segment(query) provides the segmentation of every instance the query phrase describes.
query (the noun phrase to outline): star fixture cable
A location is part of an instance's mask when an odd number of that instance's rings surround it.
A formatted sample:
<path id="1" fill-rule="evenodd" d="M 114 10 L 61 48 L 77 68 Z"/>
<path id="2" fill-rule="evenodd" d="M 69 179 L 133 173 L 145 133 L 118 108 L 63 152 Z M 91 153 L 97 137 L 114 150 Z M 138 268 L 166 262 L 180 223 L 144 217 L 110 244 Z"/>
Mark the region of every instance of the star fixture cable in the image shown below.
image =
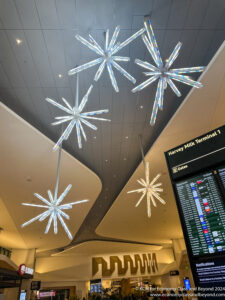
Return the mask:
<path id="1" fill-rule="evenodd" d="M 117 38 L 119 34 L 120 28 L 121 27 L 117 26 L 113 34 L 110 43 L 109 40 L 109 30 L 106 31 L 105 40 L 105 45 L 103 49 L 89 33 L 89 41 L 77 34 L 75 38 L 97 54 L 101 56 L 101 57 L 70 70 L 67 74 L 72 75 L 82 71 L 98 64 L 100 65 L 95 75 L 94 80 L 98 81 L 102 74 L 106 66 L 108 71 L 112 85 L 116 92 L 119 92 L 119 90 L 112 66 L 120 72 L 124 76 L 134 84 L 136 83 L 136 79 L 133 77 L 124 69 L 116 61 L 121 61 L 126 62 L 130 61 L 130 57 L 116 56 L 114 55 L 126 46 L 140 35 L 144 33 L 145 28 L 143 28 L 121 43 L 120 42 L 116 43 Z"/>
<path id="2" fill-rule="evenodd" d="M 63 217 L 68 220 L 70 219 L 69 215 L 64 212 L 63 210 L 71 209 L 73 205 L 74 205 L 90 201 L 88 200 L 83 200 L 65 204 L 61 204 L 63 200 L 66 196 L 70 190 L 72 186 L 71 184 L 68 185 L 62 194 L 58 197 L 59 174 L 60 167 L 61 153 L 61 146 L 59 152 L 57 175 L 55 190 L 54 197 L 50 190 L 48 190 L 48 194 L 49 200 L 36 193 L 34 195 L 46 205 L 41 205 L 29 203 L 22 203 L 22 205 L 34 207 L 43 208 L 47 210 L 21 225 L 24 227 L 30 224 L 35 221 L 39 220 L 41 222 L 48 218 L 49 218 L 46 228 L 45 233 L 46 234 L 48 233 L 53 221 L 54 233 L 57 234 L 58 230 L 57 220 L 59 220 L 67 235 L 69 239 L 73 238 L 66 224 L 63 219 Z"/>
<path id="3" fill-rule="evenodd" d="M 167 87 L 167 83 L 178 97 L 182 96 L 180 92 L 172 80 L 173 80 L 198 88 L 202 87 L 202 84 L 200 82 L 192 80 L 189 76 L 180 74 L 186 74 L 198 72 L 201 72 L 206 68 L 202 66 L 198 67 L 183 68 L 175 69 L 169 69 L 175 60 L 178 56 L 182 43 L 178 42 L 169 58 L 166 61 L 164 65 L 158 47 L 153 30 L 151 24 L 150 20 L 148 20 L 148 25 L 145 21 L 144 24 L 146 29 L 147 35 L 143 34 L 142 39 L 156 65 L 156 67 L 148 62 L 137 59 L 136 58 L 135 63 L 148 70 L 148 72 L 144 72 L 144 74 L 151 77 L 133 89 L 132 90 L 133 93 L 137 92 L 143 89 L 158 79 L 159 79 L 158 83 L 151 117 L 150 122 L 151 126 L 155 124 L 158 109 L 163 110 L 163 105 L 164 91 Z"/>
<path id="4" fill-rule="evenodd" d="M 107 113 L 110 111 L 107 109 L 89 112 L 82 112 L 88 100 L 88 97 L 93 87 L 92 84 L 89 88 L 86 94 L 81 101 L 79 105 L 79 80 L 77 74 L 76 94 L 75 101 L 75 105 L 73 108 L 63 97 L 62 99 L 66 106 L 64 106 L 49 98 L 45 98 L 48 102 L 57 107 L 69 115 L 56 117 L 54 118 L 58 121 L 52 123 L 52 125 L 57 125 L 61 124 L 65 122 L 70 122 L 53 148 L 54 151 L 58 149 L 58 147 L 62 144 L 63 140 L 67 140 L 71 133 L 74 127 L 76 127 L 77 139 L 79 148 L 82 148 L 81 132 L 85 141 L 87 141 L 86 135 L 83 127 L 82 123 L 94 130 L 97 130 L 97 127 L 89 122 L 87 119 L 97 120 L 104 121 L 111 121 L 103 118 L 94 117 L 97 115 Z"/>
<path id="5" fill-rule="evenodd" d="M 160 201 L 161 203 L 165 205 L 167 203 L 159 196 L 159 192 L 161 192 L 164 190 L 160 187 L 163 183 L 155 183 L 161 175 L 159 173 L 150 183 L 149 176 L 149 162 L 144 163 L 145 169 L 145 179 L 138 179 L 137 181 L 142 187 L 138 189 L 129 191 L 126 193 L 134 193 L 134 192 L 138 193 L 142 193 L 142 194 L 135 207 L 138 207 L 141 202 L 146 195 L 147 199 L 147 214 L 150 219 L 151 215 L 151 201 L 153 205 L 155 207 L 157 207 L 155 199 Z"/>

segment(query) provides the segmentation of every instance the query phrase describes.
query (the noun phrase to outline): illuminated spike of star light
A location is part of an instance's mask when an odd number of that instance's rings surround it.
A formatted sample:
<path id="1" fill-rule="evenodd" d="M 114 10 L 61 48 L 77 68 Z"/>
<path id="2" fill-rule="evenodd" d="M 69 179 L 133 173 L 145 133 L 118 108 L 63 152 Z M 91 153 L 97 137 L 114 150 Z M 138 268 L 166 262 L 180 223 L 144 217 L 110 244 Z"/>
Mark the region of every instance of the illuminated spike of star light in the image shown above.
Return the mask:
<path id="1" fill-rule="evenodd" d="M 89 41 L 77 34 L 75 38 L 94 52 L 101 57 L 70 70 L 67 74 L 72 75 L 94 66 L 100 64 L 100 65 L 95 75 L 94 80 L 98 81 L 102 74 L 106 66 L 108 71 L 111 82 L 113 87 L 116 92 L 120 92 L 118 86 L 114 73 L 112 66 L 117 70 L 130 81 L 134 84 L 136 83 L 136 79 L 132 76 L 116 62 L 118 61 L 125 62 L 131 61 L 129 57 L 117 56 L 114 55 L 134 40 L 140 35 L 145 32 L 145 28 L 141 29 L 123 42 L 122 43 L 118 42 L 116 43 L 120 30 L 120 26 L 117 26 L 109 43 L 109 30 L 106 31 L 105 38 L 105 44 L 103 49 L 89 33 Z"/>
<path id="2" fill-rule="evenodd" d="M 62 202 L 70 190 L 72 186 L 71 184 L 68 185 L 62 194 L 58 197 L 59 174 L 59 171 L 61 156 L 61 148 L 60 146 L 59 153 L 58 163 L 57 176 L 54 196 L 50 190 L 47 191 L 49 200 L 37 193 L 34 193 L 35 198 L 36 197 L 44 203 L 44 205 L 35 204 L 29 203 L 22 203 L 22 205 L 27 206 L 35 207 L 45 209 L 45 211 L 21 225 L 22 228 L 32 223 L 37 220 L 41 222 L 48 218 L 49 218 L 46 226 L 45 233 L 46 234 L 48 233 L 51 226 L 53 223 L 54 234 L 58 234 L 58 224 L 57 220 L 59 220 L 69 239 L 73 238 L 71 233 L 66 224 L 63 218 L 69 220 L 70 218 L 68 214 L 64 212 L 65 210 L 72 209 L 72 206 L 82 203 L 88 202 L 90 200 L 82 200 L 64 204 Z"/>
<path id="3" fill-rule="evenodd" d="M 150 219 L 151 215 L 151 201 L 153 205 L 155 208 L 156 206 L 156 200 L 160 201 L 161 203 L 165 205 L 166 203 L 159 195 L 160 192 L 164 192 L 163 191 L 162 187 L 161 189 L 162 183 L 156 183 L 156 182 L 161 175 L 159 173 L 150 183 L 149 174 L 149 162 L 146 162 L 145 167 L 145 179 L 138 179 L 137 181 L 142 187 L 138 189 L 129 191 L 126 193 L 142 193 L 142 194 L 135 207 L 138 207 L 146 195 L 147 201 L 147 214 Z"/>
<path id="4" fill-rule="evenodd" d="M 137 59 L 135 61 L 136 64 L 148 70 L 148 72 L 144 72 L 144 74 L 151 77 L 134 88 L 132 90 L 133 93 L 140 91 L 157 80 L 159 80 L 157 87 L 150 123 L 153 126 L 156 120 L 158 109 L 163 110 L 163 105 L 164 91 L 167 87 L 167 83 L 169 85 L 175 94 L 179 97 L 182 95 L 174 83 L 173 80 L 189 85 L 193 87 L 198 88 L 202 87 L 202 83 L 193 80 L 188 76 L 181 74 L 186 74 L 198 72 L 203 72 L 205 68 L 204 66 L 186 68 L 170 69 L 170 68 L 178 56 L 182 45 L 182 43 L 178 42 L 170 56 L 165 62 L 165 64 L 163 63 L 155 37 L 150 20 L 144 23 L 147 35 L 142 33 L 142 39 L 148 50 L 156 66 L 153 65 L 148 62 Z"/>
<path id="5" fill-rule="evenodd" d="M 87 92 L 79 104 L 79 80 L 77 75 L 76 97 L 75 98 L 75 106 L 73 107 L 68 103 L 66 99 L 62 98 L 62 99 L 66 106 L 64 106 L 49 98 L 45 99 L 50 103 L 68 114 L 69 115 L 55 117 L 56 121 L 51 124 L 54 125 L 58 125 L 66 122 L 70 122 L 69 123 L 59 139 L 53 148 L 54 152 L 61 145 L 63 141 L 68 139 L 74 127 L 76 128 L 76 131 L 78 143 L 78 147 L 82 149 L 82 135 L 85 141 L 87 141 L 86 135 L 83 126 L 83 124 L 94 130 L 98 128 L 87 120 L 111 121 L 103 118 L 95 117 L 98 115 L 107 113 L 110 111 L 107 109 L 89 112 L 83 112 L 83 110 L 88 101 L 88 97 L 91 92 L 93 85 L 90 86 Z"/>

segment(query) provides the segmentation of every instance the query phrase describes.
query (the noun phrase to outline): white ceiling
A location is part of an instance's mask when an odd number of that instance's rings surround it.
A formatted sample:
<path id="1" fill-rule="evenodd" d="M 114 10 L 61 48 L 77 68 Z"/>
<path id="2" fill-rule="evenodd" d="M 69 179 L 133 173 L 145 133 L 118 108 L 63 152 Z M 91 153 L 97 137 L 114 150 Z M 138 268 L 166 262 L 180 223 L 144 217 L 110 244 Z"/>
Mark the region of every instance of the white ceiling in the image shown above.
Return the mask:
<path id="1" fill-rule="evenodd" d="M 105 31 L 108 27 L 111 35 L 116 25 L 120 25 L 121 29 L 118 39 L 122 41 L 141 28 L 143 24 L 144 16 L 150 14 L 154 31 L 162 57 L 166 59 L 171 53 L 177 42 L 181 41 L 183 45 L 179 56 L 175 62 L 173 67 L 183 67 L 203 65 L 207 65 L 223 41 L 225 34 L 225 0 L 219 0 L 121 0 L 0 0 L 0 98 L 3 103 L 55 142 L 61 133 L 61 126 L 49 126 L 55 116 L 59 115 L 59 110 L 46 102 L 44 97 L 50 97 L 58 101 L 64 96 L 72 105 L 74 101 L 76 76 L 67 76 L 67 71 L 76 66 L 96 58 L 95 54 L 76 40 L 74 36 L 78 33 L 87 39 L 89 32 L 102 45 Z M 139 93 L 133 94 L 131 90 L 133 86 L 128 80 L 115 71 L 121 93 L 115 93 L 111 85 L 108 74 L 105 70 L 100 80 L 95 84 L 87 105 L 87 110 L 92 110 L 108 108 L 110 112 L 106 116 L 113 121 L 109 123 L 95 122 L 99 129 L 95 132 L 87 128 L 87 140 L 82 150 L 78 149 L 74 132 L 64 144 L 64 149 L 95 172 L 102 180 L 103 188 L 98 198 L 82 224 L 74 239 L 72 245 L 79 242 L 96 238 L 95 230 L 110 207 L 140 162 L 140 154 L 138 142 L 138 135 L 142 133 L 145 152 L 149 149 L 189 91 L 190 87 L 177 83 L 183 97 L 179 98 L 168 88 L 165 95 L 165 103 L 164 110 L 158 114 L 156 125 L 152 128 L 149 123 L 156 88 L 154 84 Z M 135 58 L 151 61 L 150 55 L 140 37 L 123 49 L 119 54 L 131 57 L 131 61 L 122 65 L 140 82 L 144 79 L 143 70 L 133 63 Z M 82 96 L 93 81 L 94 74 L 97 70 L 97 66 L 80 73 L 80 95 Z M 18 45 L 15 40 L 19 38 L 22 42 Z"/>
<path id="2" fill-rule="evenodd" d="M 69 256 L 78 255 L 82 253 L 82 255 L 87 255 L 91 256 L 108 254 L 117 253 L 128 253 L 133 252 L 138 253 L 142 252 L 145 253 L 149 251 L 157 251 L 162 249 L 164 247 L 160 246 L 148 245 L 134 244 L 124 243 L 114 242 L 94 241 L 90 241 L 70 248 L 64 251 L 54 254 L 52 255 L 55 256 Z"/>
<path id="3" fill-rule="evenodd" d="M 30 202 L 39 203 L 32 193 L 36 192 L 46 196 L 47 189 L 54 189 L 56 175 L 57 153 L 52 152 L 53 141 L 58 139 L 61 129 L 49 125 L 59 111 L 44 101 L 45 97 L 51 97 L 59 101 L 62 96 L 73 104 L 75 91 L 75 77 L 68 77 L 67 73 L 69 69 L 95 58 L 92 52 L 75 40 L 74 35 L 78 33 L 85 37 L 90 33 L 102 44 L 105 30 L 109 28 L 111 33 L 117 23 L 121 26 L 120 39 L 122 41 L 143 26 L 144 15 L 151 13 L 151 20 L 163 59 L 167 57 L 179 40 L 184 44 L 174 67 L 202 65 L 207 65 L 219 47 L 221 47 L 201 79 L 205 87 L 199 90 L 192 90 L 182 103 L 190 88 L 179 84 L 183 97 L 179 99 L 168 89 L 166 93 L 164 111 L 159 113 L 155 128 L 148 125 L 155 93 L 154 85 L 137 94 L 130 93 L 132 85 L 117 72 L 120 94 L 114 93 L 106 72 L 93 90 L 87 108 L 91 110 L 109 108 L 111 112 L 106 116 L 113 121 L 107 124 L 96 124 L 100 130 L 96 132 L 87 131 L 88 142 L 83 149 L 79 150 L 73 133 L 64 146 L 72 156 L 63 151 L 60 185 L 60 192 L 71 182 L 73 186 L 64 202 L 69 202 L 87 198 L 91 201 L 76 207 L 69 211 L 72 220 L 67 223 L 75 239 L 74 243 L 97 237 L 94 233 L 107 237 L 162 244 L 166 247 L 171 245 L 171 239 L 183 237 L 173 193 L 164 156 L 165 151 L 214 128 L 224 124 L 225 106 L 225 45 L 221 45 L 225 35 L 225 0 L 166 0 L 94 0 L 0 0 L 0 98 L 5 105 L 13 110 L 15 114 L 0 103 L 0 226 L 4 229 L 0 234 L 0 245 L 11 248 L 38 248 L 40 261 L 39 269 L 45 279 L 54 278 L 78 279 L 87 277 L 89 270 L 85 261 L 88 256 L 98 254 L 147 251 L 158 248 L 153 246 L 104 242 L 92 242 L 70 247 L 56 256 L 50 257 L 53 251 L 43 251 L 66 246 L 70 243 L 61 227 L 58 236 L 53 235 L 51 228 L 49 235 L 44 235 L 46 223 L 36 222 L 21 230 L 21 224 L 40 213 L 40 209 L 21 206 L 21 202 Z M 152 177 L 161 171 L 164 190 L 162 195 L 167 203 L 164 207 L 159 202 L 157 209 L 153 208 L 151 220 L 146 217 L 146 202 L 135 208 L 138 195 L 126 192 L 137 187 L 137 179 L 143 177 L 143 164 L 138 165 L 141 157 L 137 138 L 140 132 L 143 136 L 144 150 L 150 149 L 146 156 L 146 160 L 150 161 L 150 169 Z M 151 60 L 143 44 L 140 39 L 135 41 L 120 53 L 131 57 L 131 62 L 126 65 L 127 70 L 140 82 L 143 78 L 141 71 L 133 62 L 135 58 Z M 82 96 L 92 82 L 96 68 L 80 74 L 80 93 Z M 18 38 L 23 42 L 19 45 L 15 44 Z M 71 267 L 71 256 L 74 265 Z M 169 120 L 167 127 L 163 130 Z"/>

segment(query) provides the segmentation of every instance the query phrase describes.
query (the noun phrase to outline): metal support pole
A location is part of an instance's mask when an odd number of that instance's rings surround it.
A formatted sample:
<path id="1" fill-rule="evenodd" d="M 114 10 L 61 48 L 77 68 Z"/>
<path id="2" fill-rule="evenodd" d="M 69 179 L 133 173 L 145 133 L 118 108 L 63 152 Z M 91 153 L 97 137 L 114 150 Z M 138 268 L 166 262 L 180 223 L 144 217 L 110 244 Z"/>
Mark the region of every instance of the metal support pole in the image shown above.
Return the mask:
<path id="1" fill-rule="evenodd" d="M 146 163 L 144 153 L 142 142 L 142 135 L 139 135 L 139 141 L 140 147 L 142 158 L 143 163 L 144 165 L 144 169 L 146 167 Z"/>
<path id="2" fill-rule="evenodd" d="M 60 166 L 61 158 L 62 144 L 61 144 L 59 148 L 59 153 L 58 160 L 57 171 L 56 184 L 55 188 L 54 201 L 56 201 L 58 194 L 59 178 Z"/>
<path id="3" fill-rule="evenodd" d="M 33 267 L 35 273 L 36 263 L 36 252 L 37 248 L 34 248 L 34 258 Z"/>
<path id="4" fill-rule="evenodd" d="M 77 73 L 76 88 L 75 104 L 75 108 L 78 109 L 79 101 L 79 73 Z"/>
<path id="5" fill-rule="evenodd" d="M 20 278 L 20 284 L 18 294 L 17 300 L 20 300 L 21 289 L 22 285 L 22 278 Z"/>

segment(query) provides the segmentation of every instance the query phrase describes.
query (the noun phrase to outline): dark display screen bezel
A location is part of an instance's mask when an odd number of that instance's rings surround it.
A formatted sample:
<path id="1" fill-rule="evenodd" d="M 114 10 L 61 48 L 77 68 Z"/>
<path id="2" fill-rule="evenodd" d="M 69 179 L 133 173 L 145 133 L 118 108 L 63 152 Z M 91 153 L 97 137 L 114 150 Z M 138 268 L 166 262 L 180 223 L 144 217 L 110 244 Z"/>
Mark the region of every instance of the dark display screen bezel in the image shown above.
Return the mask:
<path id="1" fill-rule="evenodd" d="M 213 163 L 212 159 L 211 157 L 207 163 L 205 159 L 203 162 L 199 161 L 199 169 L 189 169 L 189 172 L 180 173 L 179 176 L 174 177 L 172 170 L 173 164 L 170 159 L 168 154 L 172 149 L 165 152 L 165 157 L 169 172 L 169 174 L 173 189 L 174 193 L 181 224 L 183 231 L 184 238 L 191 267 L 194 281 L 196 286 L 200 286 L 199 280 L 195 265 L 196 263 L 205 262 L 209 260 L 214 261 L 220 261 L 221 258 L 225 260 L 225 251 L 211 254 L 207 254 L 193 255 L 186 226 L 184 217 L 176 186 L 177 183 L 181 182 L 210 171 L 217 170 L 225 165 L 225 155 L 219 155 L 220 159 L 215 159 Z M 216 177 L 219 190 L 221 193 L 222 198 L 225 205 L 225 190 L 221 180 L 217 175 Z M 224 131 L 225 125 L 215 129 L 215 130 L 220 129 L 224 135 Z M 218 150 L 221 146 L 221 142 L 222 140 L 225 147 L 224 138 L 222 138 L 218 144 Z M 221 286 L 225 287 L 225 283 L 221 281 Z M 176 147 L 177 148 L 183 145 L 181 145 Z M 200 136 L 203 137 L 204 135 Z"/>

